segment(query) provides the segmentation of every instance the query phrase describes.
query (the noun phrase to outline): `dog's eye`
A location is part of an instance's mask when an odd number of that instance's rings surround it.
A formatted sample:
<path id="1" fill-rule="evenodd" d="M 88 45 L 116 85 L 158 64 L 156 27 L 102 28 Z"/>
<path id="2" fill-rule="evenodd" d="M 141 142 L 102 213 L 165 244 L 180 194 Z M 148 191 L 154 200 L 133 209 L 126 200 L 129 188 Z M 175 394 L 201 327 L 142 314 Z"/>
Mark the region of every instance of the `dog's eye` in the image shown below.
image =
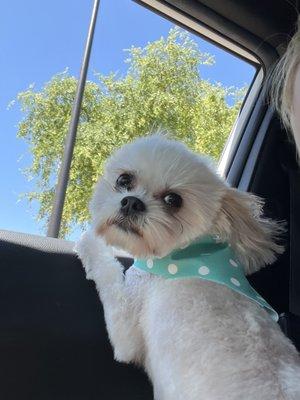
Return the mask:
<path id="1" fill-rule="evenodd" d="M 170 207 L 179 208 L 181 207 L 182 203 L 182 197 L 179 195 L 175 193 L 167 193 L 163 198 L 164 203 Z"/>
<path id="2" fill-rule="evenodd" d="M 131 174 L 125 173 L 119 176 L 116 182 L 116 186 L 120 188 L 122 188 L 131 189 L 132 187 L 133 180 L 133 176 Z"/>

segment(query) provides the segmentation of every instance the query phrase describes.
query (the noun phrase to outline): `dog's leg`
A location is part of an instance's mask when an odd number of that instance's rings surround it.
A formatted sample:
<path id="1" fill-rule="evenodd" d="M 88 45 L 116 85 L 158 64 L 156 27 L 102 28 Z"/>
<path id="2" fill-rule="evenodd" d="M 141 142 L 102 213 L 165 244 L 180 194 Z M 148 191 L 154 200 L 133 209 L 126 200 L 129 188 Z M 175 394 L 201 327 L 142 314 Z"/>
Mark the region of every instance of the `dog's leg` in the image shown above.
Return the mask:
<path id="1" fill-rule="evenodd" d="M 141 361 L 143 354 L 142 336 L 139 329 L 138 314 L 136 307 L 137 302 L 133 302 L 131 298 L 130 293 L 124 279 L 123 268 L 119 262 L 113 256 L 112 251 L 104 242 L 101 238 L 97 238 L 93 233 L 86 233 L 76 245 L 75 250 L 81 259 L 86 271 L 87 279 L 92 279 L 95 283 L 101 300 L 103 304 L 107 329 L 114 351 L 115 359 L 122 362 L 137 362 Z"/>

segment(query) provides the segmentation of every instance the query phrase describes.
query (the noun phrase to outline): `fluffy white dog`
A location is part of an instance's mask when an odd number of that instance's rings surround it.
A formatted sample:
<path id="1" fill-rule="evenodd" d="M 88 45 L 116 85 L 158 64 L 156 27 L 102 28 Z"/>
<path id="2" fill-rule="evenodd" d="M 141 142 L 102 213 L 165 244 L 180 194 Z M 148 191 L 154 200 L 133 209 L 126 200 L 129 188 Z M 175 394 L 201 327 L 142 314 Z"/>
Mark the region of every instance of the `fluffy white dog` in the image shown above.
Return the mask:
<path id="1" fill-rule="evenodd" d="M 300 400 L 300 365 L 297 351 L 263 307 L 228 286 L 207 280 L 186 277 L 182 279 L 168 279 L 150 272 L 155 260 L 162 260 L 176 249 L 184 248 L 197 239 L 210 235 L 218 235 L 220 243 L 228 243 L 236 258 L 232 268 L 239 263 L 243 265 L 245 274 L 249 274 L 274 261 L 282 249 L 275 241 L 279 229 L 277 224 L 261 216 L 261 199 L 228 187 L 204 158 L 191 152 L 182 144 L 159 135 L 155 135 L 140 139 L 119 149 L 107 163 L 104 174 L 97 186 L 91 204 L 92 230 L 85 234 L 77 245 L 77 251 L 85 267 L 88 279 L 94 280 L 104 307 L 106 323 L 116 360 L 143 366 L 152 381 L 155 400 Z M 142 260 L 148 260 L 149 273 L 133 266 L 124 274 L 123 268 L 114 256 L 113 246 L 119 248 Z M 178 268 L 171 264 L 170 274 L 176 274 Z M 208 269 L 202 268 L 201 273 L 206 274 Z"/>

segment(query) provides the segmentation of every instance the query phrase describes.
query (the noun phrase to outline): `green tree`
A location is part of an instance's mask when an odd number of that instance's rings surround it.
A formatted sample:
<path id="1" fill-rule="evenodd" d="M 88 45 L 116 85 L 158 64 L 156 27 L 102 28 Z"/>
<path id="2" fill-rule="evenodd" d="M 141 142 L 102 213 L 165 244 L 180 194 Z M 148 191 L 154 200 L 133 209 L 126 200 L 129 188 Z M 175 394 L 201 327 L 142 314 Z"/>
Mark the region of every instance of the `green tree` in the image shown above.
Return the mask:
<path id="1" fill-rule="evenodd" d="M 199 68 L 203 65 L 214 65 L 214 58 L 208 54 L 201 53 L 196 44 L 186 32 L 176 28 L 171 30 L 167 38 L 162 38 L 149 44 L 143 48 L 133 47 L 129 49 L 128 68 L 126 75 L 119 78 L 115 73 L 105 76 L 96 74 L 96 82 L 88 81 L 86 85 L 76 143 L 63 215 L 61 235 L 67 235 L 75 224 L 83 226 L 89 220 L 88 204 L 95 183 L 101 171 L 105 160 L 115 148 L 137 137 L 145 135 L 159 127 L 171 131 L 174 136 L 183 141 L 195 151 L 202 152 L 218 159 L 238 112 L 240 105 L 240 91 L 226 88 L 219 84 L 214 84 L 200 78 Z M 33 86 L 17 95 L 24 115 L 18 129 L 18 136 L 27 140 L 33 159 L 32 164 L 27 171 L 28 175 L 35 178 L 36 191 L 26 194 L 29 200 L 37 200 L 39 204 L 38 218 L 47 221 L 51 211 L 56 179 L 60 164 L 73 101 L 76 88 L 77 80 L 65 72 L 55 76 L 39 91 L 35 91 Z M 234 105 L 230 107 L 227 103 L 228 96 L 234 96 Z"/>

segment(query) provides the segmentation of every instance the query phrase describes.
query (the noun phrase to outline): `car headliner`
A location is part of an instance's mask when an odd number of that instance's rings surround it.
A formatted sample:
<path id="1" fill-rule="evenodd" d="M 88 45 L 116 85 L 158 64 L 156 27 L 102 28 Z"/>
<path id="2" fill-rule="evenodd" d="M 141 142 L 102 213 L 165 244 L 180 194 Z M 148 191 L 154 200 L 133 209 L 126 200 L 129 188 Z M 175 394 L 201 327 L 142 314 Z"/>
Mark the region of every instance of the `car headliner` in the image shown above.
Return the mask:
<path id="1" fill-rule="evenodd" d="M 289 40 L 295 29 L 296 22 L 300 7 L 297 0 L 195 0 L 167 0 L 160 3 L 168 4 L 177 9 L 209 26 L 219 33 L 228 37 L 235 41 L 239 38 L 238 42 L 253 53 L 259 53 L 258 46 L 262 47 L 266 46 L 270 48 L 275 49 L 281 53 Z M 277 47 L 283 45 L 282 51 Z"/>

